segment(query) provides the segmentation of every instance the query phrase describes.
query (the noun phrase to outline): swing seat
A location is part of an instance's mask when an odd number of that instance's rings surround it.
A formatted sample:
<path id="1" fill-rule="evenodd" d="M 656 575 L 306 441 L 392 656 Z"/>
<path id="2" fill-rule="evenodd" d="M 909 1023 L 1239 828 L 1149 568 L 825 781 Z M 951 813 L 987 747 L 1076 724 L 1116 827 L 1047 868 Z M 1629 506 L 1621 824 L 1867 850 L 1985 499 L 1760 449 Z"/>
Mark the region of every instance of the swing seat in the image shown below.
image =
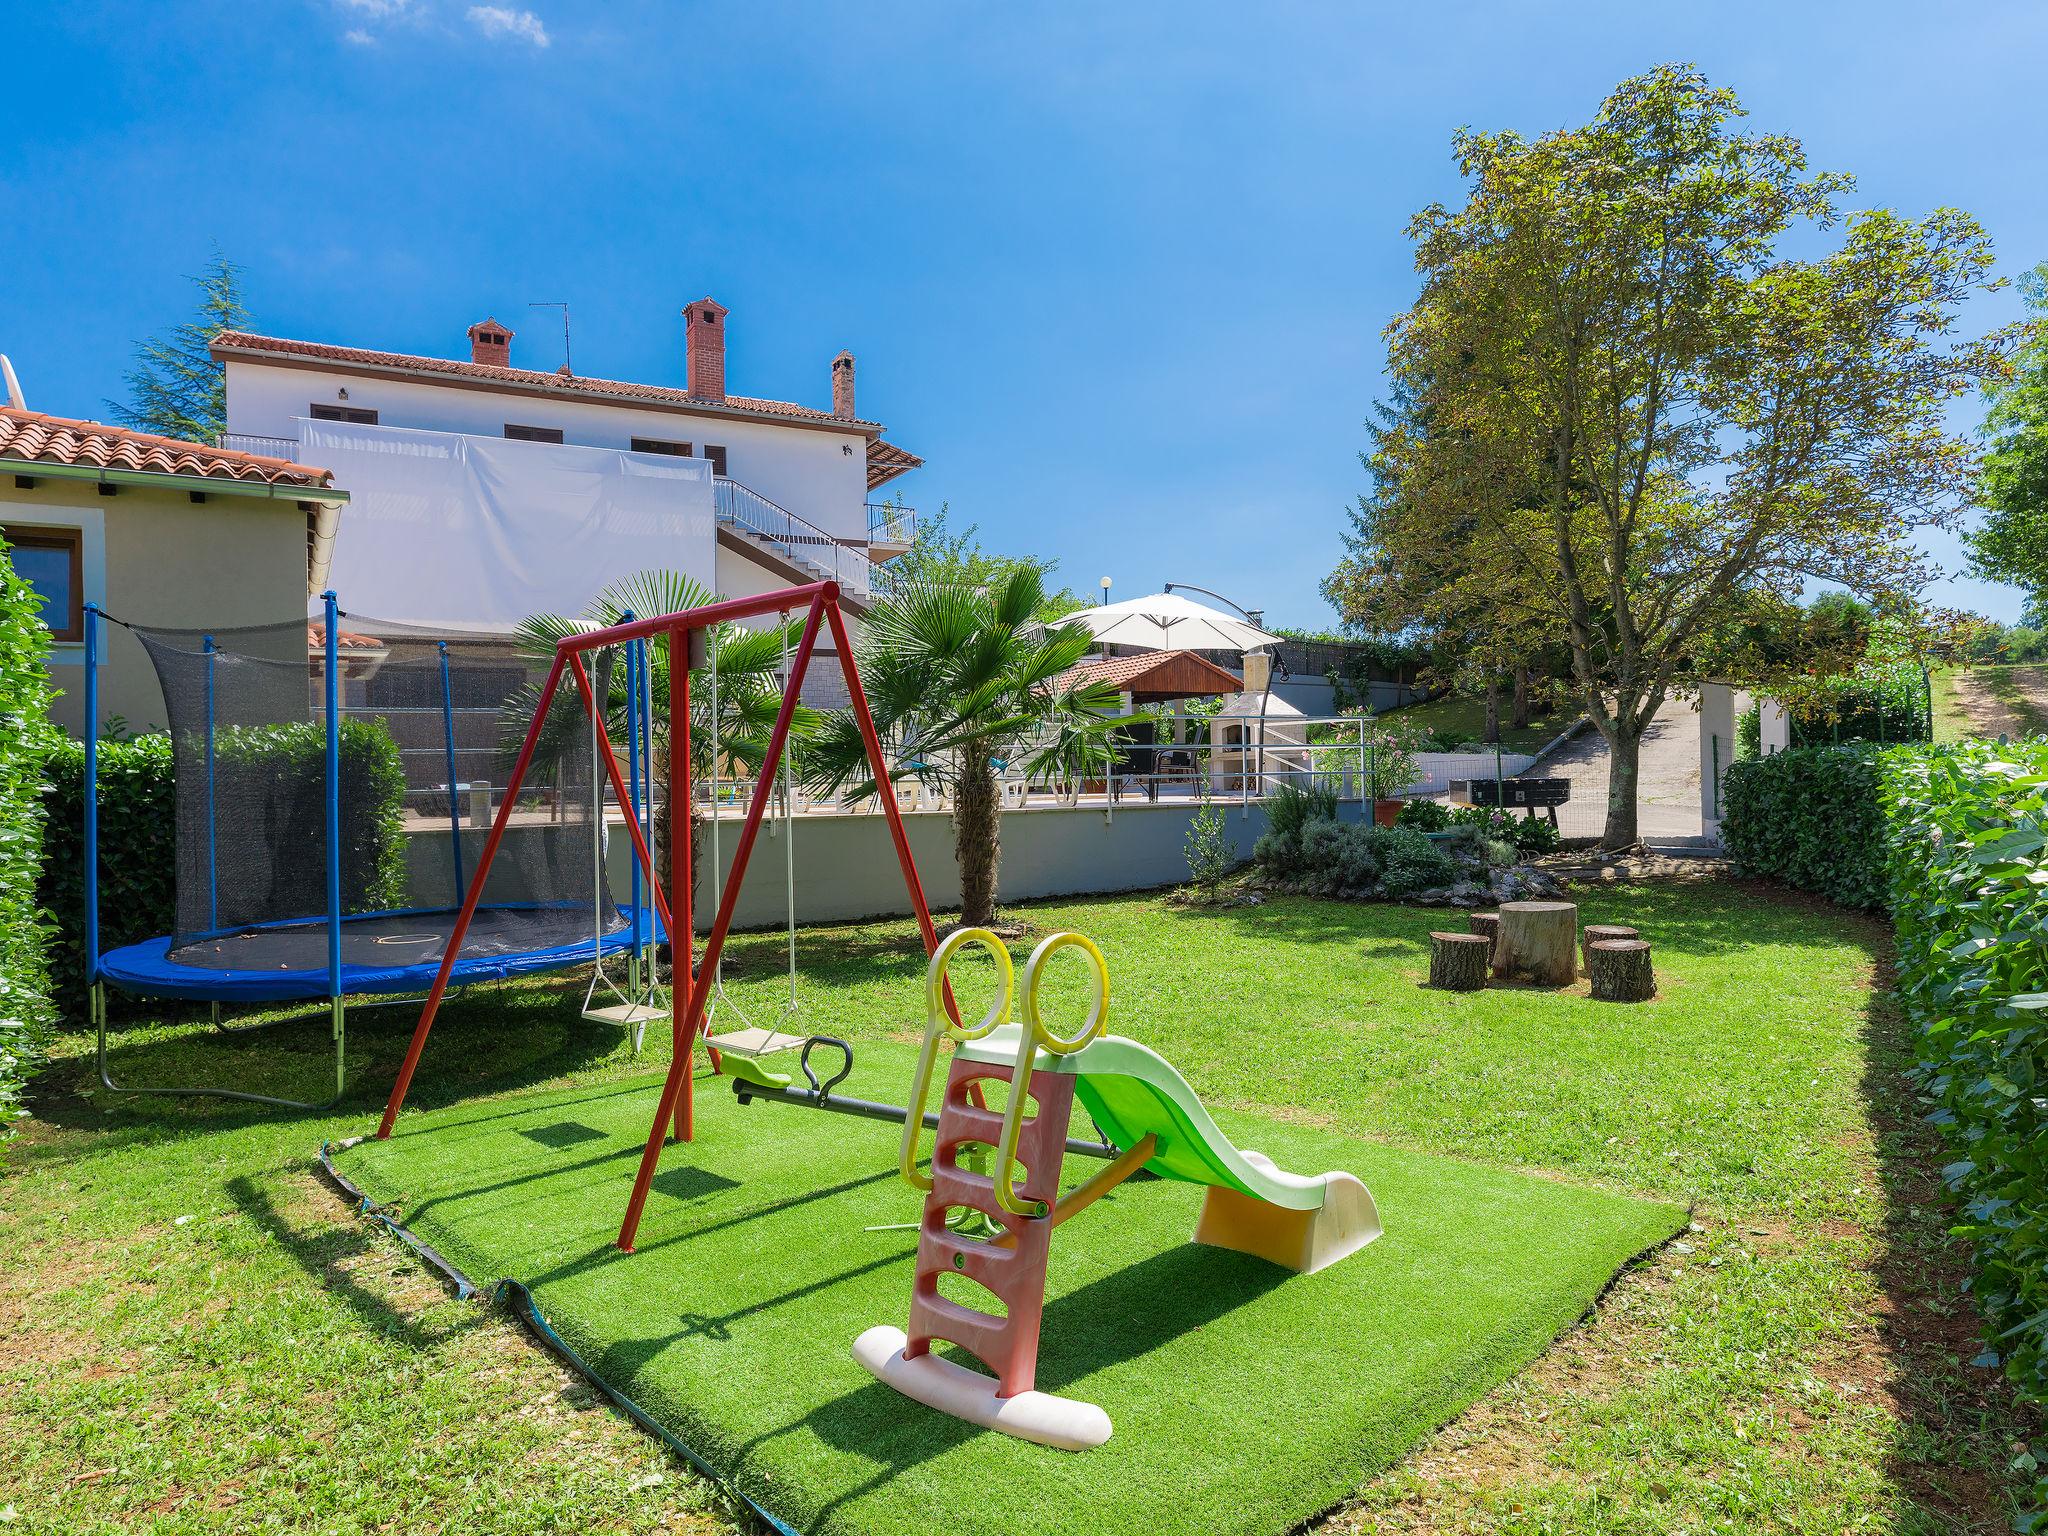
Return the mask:
<path id="1" fill-rule="evenodd" d="M 580 1015 L 585 1020 L 622 1026 L 634 1026 L 654 1022 L 665 1021 L 671 1016 L 665 1007 L 647 1003 L 621 1003 L 585 1008 Z"/>
<path id="2" fill-rule="evenodd" d="M 756 1058 L 799 1048 L 803 1045 L 806 1037 L 793 1035 L 768 1028 L 752 1026 L 721 1035 L 704 1037 L 704 1045 L 723 1054 Z"/>

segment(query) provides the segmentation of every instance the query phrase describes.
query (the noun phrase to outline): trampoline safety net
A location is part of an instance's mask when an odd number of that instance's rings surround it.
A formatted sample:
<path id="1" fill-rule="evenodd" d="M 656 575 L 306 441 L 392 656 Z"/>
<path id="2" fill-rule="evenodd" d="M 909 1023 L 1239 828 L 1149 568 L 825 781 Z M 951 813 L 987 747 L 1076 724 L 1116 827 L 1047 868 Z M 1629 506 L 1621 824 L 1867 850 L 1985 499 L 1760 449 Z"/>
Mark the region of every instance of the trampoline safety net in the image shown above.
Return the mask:
<path id="1" fill-rule="evenodd" d="M 237 971 L 324 971 L 328 963 L 328 725 L 324 620 L 214 631 L 136 630 L 160 677 L 175 757 L 176 927 L 166 958 L 178 966 Z M 539 692 L 537 667 L 507 637 L 466 635 L 343 614 L 339 624 L 339 909 L 344 967 L 385 969 L 439 962 L 470 883 Z M 618 942 L 628 921 L 604 873 L 593 734 L 572 682 L 559 688 L 460 958 L 467 960 Z M 614 739 L 625 770 L 625 663 L 609 653 L 588 658 L 599 695 L 615 694 Z"/>

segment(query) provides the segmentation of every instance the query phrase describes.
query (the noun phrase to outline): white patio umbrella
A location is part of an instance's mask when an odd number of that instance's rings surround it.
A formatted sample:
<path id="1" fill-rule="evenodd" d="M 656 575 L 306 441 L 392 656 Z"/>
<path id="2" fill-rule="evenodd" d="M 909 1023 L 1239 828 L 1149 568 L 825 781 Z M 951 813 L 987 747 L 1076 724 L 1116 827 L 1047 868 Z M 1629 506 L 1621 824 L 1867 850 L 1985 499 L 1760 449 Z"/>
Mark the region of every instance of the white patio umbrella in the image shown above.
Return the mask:
<path id="1" fill-rule="evenodd" d="M 1084 609 L 1063 617 L 1059 623 L 1081 625 L 1101 644 L 1127 646 L 1145 650 L 1189 650 L 1244 651 L 1279 644 L 1281 638 L 1264 632 L 1246 622 L 1176 594 L 1162 593 Z"/>

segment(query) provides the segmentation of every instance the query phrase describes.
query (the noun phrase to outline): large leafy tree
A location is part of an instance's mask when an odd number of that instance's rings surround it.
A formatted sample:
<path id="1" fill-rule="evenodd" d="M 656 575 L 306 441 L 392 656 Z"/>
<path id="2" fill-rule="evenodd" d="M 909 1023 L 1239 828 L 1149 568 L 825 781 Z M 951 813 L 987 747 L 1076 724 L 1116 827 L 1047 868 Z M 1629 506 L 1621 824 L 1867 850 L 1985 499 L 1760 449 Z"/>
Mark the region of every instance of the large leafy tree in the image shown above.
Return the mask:
<path id="1" fill-rule="evenodd" d="M 922 578 L 905 581 L 867 613 L 857 655 L 864 687 L 895 780 L 914 778 L 948 788 L 954 800 L 955 851 L 962 891 L 962 922 L 985 925 L 995 920 L 1000 848 L 999 771 L 1006 766 L 1035 777 L 1053 767 L 1071 773 L 1078 764 L 1109 764 L 1118 695 L 1107 684 L 1062 684 L 1060 676 L 1086 656 L 1093 641 L 1078 626 L 1045 626 L 1036 619 L 1046 597 L 1040 571 L 1017 563 L 985 585 Z M 865 793 L 875 787 L 855 720 L 849 711 L 828 714 L 803 752 L 807 780 L 827 792 Z"/>
<path id="2" fill-rule="evenodd" d="M 1957 340 L 1957 307 L 1990 282 L 1991 248 L 1976 221 L 1952 209 L 1914 220 L 1889 211 L 1840 212 L 1849 177 L 1810 170 L 1797 140 L 1737 132 L 1738 101 L 1688 67 L 1666 66 L 1620 84 L 1591 123 L 1539 137 L 1462 131 L 1454 143 L 1470 191 L 1462 206 L 1431 205 L 1411 222 L 1422 291 L 1388 329 L 1390 371 L 1415 402 L 1377 436 L 1379 477 L 1347 561 L 1382 633 L 1455 621 L 1498 629 L 1496 651 L 1552 640 L 1569 653 L 1572 686 L 1612 754 L 1604 844 L 1634 843 L 1640 735 L 1667 698 L 1699 681 L 1707 662 L 1701 638 L 1726 629 L 1758 602 L 1784 601 L 1815 579 L 1871 594 L 1913 593 L 1929 574 L 1912 545 L 1917 528 L 1956 521 L 1974 486 L 1972 450 L 1945 430 L 1945 407 L 1999 370 L 2001 339 Z"/>
<path id="3" fill-rule="evenodd" d="M 130 398 L 125 402 L 106 401 L 107 408 L 120 424 L 154 434 L 205 443 L 213 442 L 226 425 L 224 369 L 209 356 L 210 341 L 222 331 L 246 328 L 249 317 L 242 296 L 242 269 L 217 251 L 205 269 L 191 277 L 200 297 L 196 314 L 166 334 L 137 343 L 136 363 L 126 377 Z"/>
<path id="4" fill-rule="evenodd" d="M 2010 378 L 1995 381 L 1987 388 L 1986 447 L 1980 500 L 1989 515 L 1968 538 L 1974 563 L 1984 576 L 2019 585 L 2027 591 L 2030 615 L 2037 619 L 2048 602 L 2048 262 L 2042 262 L 2020 280 L 2033 318 Z"/>

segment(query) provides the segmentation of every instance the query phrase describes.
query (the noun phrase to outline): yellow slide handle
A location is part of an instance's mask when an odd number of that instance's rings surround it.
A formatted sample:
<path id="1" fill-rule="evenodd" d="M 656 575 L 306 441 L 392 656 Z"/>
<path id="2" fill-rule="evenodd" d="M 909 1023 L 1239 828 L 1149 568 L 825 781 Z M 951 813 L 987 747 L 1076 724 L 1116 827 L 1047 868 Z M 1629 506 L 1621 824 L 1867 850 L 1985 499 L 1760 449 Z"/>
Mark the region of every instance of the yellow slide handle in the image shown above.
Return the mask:
<path id="1" fill-rule="evenodd" d="M 1106 962 L 1098 947 L 1083 934 L 1062 931 L 1043 940 L 1032 953 L 1025 967 L 1023 998 L 1024 1021 L 998 1148 L 995 1193 L 999 1205 L 1010 1214 L 1028 1217 L 1047 1216 L 1049 1207 L 1043 1202 L 1020 1197 L 1015 1190 L 1016 1158 L 1033 1065 L 1040 1048 L 1053 1055 L 1066 1055 L 1080 1049 L 1102 1033 L 1107 1026 L 1109 990 Z M 1039 1005 L 1039 986 L 1046 963 L 1060 948 L 1082 948 L 1092 963 L 1092 997 L 1089 1013 L 1079 1033 L 1071 1038 L 1058 1036 L 1044 1024 Z"/>
<path id="2" fill-rule="evenodd" d="M 899 1171 L 904 1179 L 919 1190 L 930 1192 L 934 1181 L 917 1167 L 923 1121 L 940 1041 L 950 1027 L 960 1040 L 980 1039 L 1008 1021 L 1014 985 L 1013 963 L 1007 950 L 998 937 L 986 928 L 962 928 L 949 935 L 935 950 L 927 967 L 927 1021 L 900 1144 Z M 970 942 L 981 945 L 995 960 L 1000 983 L 998 992 L 985 1015 L 975 1026 L 954 1025 L 945 1006 L 947 969 L 955 955 Z"/>

